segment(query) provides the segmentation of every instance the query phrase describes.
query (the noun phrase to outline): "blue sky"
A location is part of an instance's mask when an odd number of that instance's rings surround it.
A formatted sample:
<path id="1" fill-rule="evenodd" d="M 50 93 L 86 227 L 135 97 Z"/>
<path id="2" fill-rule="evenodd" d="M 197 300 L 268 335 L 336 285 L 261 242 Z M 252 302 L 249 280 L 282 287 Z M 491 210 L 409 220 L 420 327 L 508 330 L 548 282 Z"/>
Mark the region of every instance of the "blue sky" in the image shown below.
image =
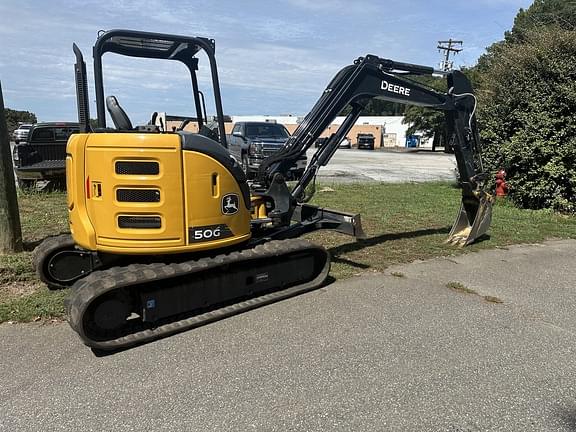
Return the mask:
<path id="1" fill-rule="evenodd" d="M 454 64 L 472 66 L 490 43 L 502 39 L 504 31 L 510 29 L 518 9 L 530 6 L 531 0 L 280 0 L 275 1 L 143 0 L 1 0 L 0 5 L 0 76 L 6 107 L 34 111 L 41 121 L 76 120 L 72 43 L 76 42 L 83 51 L 91 81 L 92 77 L 91 49 L 100 29 L 125 28 L 214 38 L 225 113 L 231 115 L 267 114 L 306 114 L 335 73 L 358 57 L 369 53 L 400 61 L 437 66 L 441 58 L 436 48 L 437 40 L 451 38 L 464 40 L 464 51 L 456 56 Z M 123 58 L 108 53 L 104 58 L 106 95 L 115 94 L 135 124 L 143 124 L 154 110 L 181 115 L 194 115 L 189 81 L 184 67 L 171 62 Z M 207 70 L 200 70 L 201 86 L 206 89 L 209 83 Z M 94 89 L 90 86 L 90 97 L 94 100 Z M 90 111 L 95 117 L 95 106 Z"/>

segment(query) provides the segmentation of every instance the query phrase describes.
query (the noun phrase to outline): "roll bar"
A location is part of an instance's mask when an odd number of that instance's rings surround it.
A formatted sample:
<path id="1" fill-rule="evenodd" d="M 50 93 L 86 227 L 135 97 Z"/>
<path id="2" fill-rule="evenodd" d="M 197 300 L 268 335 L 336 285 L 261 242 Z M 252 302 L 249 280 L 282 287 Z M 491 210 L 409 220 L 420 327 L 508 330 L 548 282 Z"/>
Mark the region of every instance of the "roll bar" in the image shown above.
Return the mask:
<path id="1" fill-rule="evenodd" d="M 198 70 L 198 59 L 195 55 L 200 51 L 205 51 L 210 64 L 212 84 L 220 139 L 220 143 L 225 147 L 227 146 L 221 97 L 215 54 L 215 40 L 202 37 L 194 37 L 119 29 L 100 32 L 93 49 L 94 71 L 98 127 L 106 128 L 105 101 L 104 94 L 102 58 L 104 54 L 109 52 L 124 56 L 179 61 L 186 66 L 190 74 L 197 119 L 199 128 L 204 125 L 203 98 L 200 93 L 196 71 Z M 88 96 L 78 94 L 79 106 L 88 104 Z M 76 46 L 75 50 L 78 66 L 79 52 Z M 76 66 L 76 70 L 83 69 Z"/>

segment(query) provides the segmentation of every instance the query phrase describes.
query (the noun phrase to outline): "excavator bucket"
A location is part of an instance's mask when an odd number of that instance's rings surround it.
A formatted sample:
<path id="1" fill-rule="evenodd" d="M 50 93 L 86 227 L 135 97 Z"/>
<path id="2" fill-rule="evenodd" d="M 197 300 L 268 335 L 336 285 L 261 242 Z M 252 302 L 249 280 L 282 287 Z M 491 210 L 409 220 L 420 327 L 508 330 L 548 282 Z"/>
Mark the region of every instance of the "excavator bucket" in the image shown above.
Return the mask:
<path id="1" fill-rule="evenodd" d="M 463 196 L 462 201 L 458 215 L 453 225 L 446 242 L 452 244 L 460 246 L 465 246 L 474 242 L 488 231 L 491 221 L 492 212 L 493 196 L 483 191 L 477 193 L 479 197 L 473 195 L 467 196 Z"/>

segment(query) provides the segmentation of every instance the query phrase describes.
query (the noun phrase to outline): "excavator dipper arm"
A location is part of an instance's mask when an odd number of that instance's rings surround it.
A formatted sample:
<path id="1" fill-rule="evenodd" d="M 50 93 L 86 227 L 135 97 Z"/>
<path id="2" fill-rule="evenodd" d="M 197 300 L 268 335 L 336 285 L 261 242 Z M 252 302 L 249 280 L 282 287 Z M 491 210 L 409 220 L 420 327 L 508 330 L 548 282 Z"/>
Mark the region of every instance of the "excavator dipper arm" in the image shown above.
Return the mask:
<path id="1" fill-rule="evenodd" d="M 306 188 L 315 177 L 321 167 L 327 165 L 343 139 L 354 125 L 366 103 L 371 99 L 376 98 L 407 104 L 427 107 L 445 112 L 448 135 L 452 137 L 462 188 L 462 206 L 449 238 L 451 242 L 463 245 L 471 243 L 487 231 L 490 223 L 492 197 L 484 191 L 484 179 L 480 155 L 480 147 L 475 118 L 476 99 L 469 81 L 461 71 L 439 72 L 429 67 L 397 62 L 371 55 L 356 59 L 353 65 L 347 66 L 337 73 L 314 106 L 281 150 L 263 162 L 252 190 L 278 204 L 274 206 L 277 219 L 285 223 L 291 219 L 295 210 L 311 197 L 305 195 Z M 312 145 L 319 136 L 349 104 L 351 109 L 341 126 L 312 157 L 302 177 L 286 198 L 285 188 L 278 186 L 291 167 Z M 411 75 L 431 75 L 439 73 L 447 76 L 447 90 L 444 94 L 406 78 Z"/>

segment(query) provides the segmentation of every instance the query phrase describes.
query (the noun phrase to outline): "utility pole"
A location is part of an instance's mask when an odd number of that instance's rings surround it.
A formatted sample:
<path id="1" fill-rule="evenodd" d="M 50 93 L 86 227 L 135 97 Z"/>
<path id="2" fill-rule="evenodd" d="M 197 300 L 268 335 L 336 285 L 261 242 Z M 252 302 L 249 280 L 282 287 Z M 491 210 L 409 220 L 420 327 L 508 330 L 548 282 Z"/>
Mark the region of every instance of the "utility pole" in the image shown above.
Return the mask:
<path id="1" fill-rule="evenodd" d="M 461 45 L 462 47 L 463 41 L 459 40 L 454 40 L 450 39 L 446 41 L 438 41 L 438 47 L 439 52 L 444 51 L 444 60 L 440 63 L 441 70 L 445 71 L 449 71 L 453 69 L 453 61 L 450 60 L 450 54 L 452 53 L 456 54 L 462 50 Z M 454 46 L 461 46 L 458 48 Z"/>
<path id="2" fill-rule="evenodd" d="M 4 108 L 4 104 L 1 85 L 0 82 L 0 254 L 22 251 L 23 246 L 16 189 L 13 169 L 9 135 L 6 122 Z"/>

